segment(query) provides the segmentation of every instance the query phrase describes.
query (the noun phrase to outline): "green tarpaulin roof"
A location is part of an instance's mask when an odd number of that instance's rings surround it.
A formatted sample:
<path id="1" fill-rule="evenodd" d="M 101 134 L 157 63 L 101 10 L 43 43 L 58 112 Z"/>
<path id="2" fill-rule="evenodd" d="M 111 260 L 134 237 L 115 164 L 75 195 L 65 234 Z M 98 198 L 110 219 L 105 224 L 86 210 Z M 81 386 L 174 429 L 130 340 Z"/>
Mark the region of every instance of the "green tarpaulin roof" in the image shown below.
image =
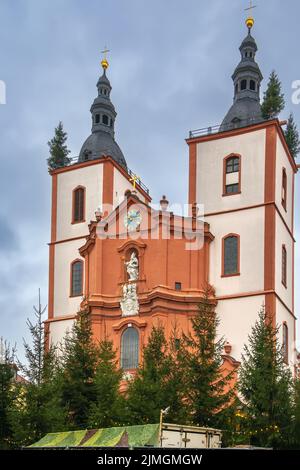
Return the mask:
<path id="1" fill-rule="evenodd" d="M 116 447 L 121 446 L 128 447 L 158 446 L 159 440 L 159 424 L 149 424 L 147 425 L 143 425 L 120 427 L 116 427 L 93 430 L 86 430 L 66 432 L 56 433 L 50 433 L 46 435 L 40 440 L 29 447 Z"/>

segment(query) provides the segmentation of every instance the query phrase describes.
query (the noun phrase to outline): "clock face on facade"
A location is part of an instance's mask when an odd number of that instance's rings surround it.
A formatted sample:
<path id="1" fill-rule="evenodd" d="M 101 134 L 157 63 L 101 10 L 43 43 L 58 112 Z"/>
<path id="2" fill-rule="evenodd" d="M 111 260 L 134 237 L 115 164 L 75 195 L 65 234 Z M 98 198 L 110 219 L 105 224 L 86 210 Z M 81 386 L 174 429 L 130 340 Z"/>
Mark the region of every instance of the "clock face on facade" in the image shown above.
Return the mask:
<path id="1" fill-rule="evenodd" d="M 124 224 L 128 231 L 133 231 L 137 229 L 140 224 L 141 224 L 142 218 L 140 211 L 136 210 L 129 210 L 127 214 L 124 217 Z"/>

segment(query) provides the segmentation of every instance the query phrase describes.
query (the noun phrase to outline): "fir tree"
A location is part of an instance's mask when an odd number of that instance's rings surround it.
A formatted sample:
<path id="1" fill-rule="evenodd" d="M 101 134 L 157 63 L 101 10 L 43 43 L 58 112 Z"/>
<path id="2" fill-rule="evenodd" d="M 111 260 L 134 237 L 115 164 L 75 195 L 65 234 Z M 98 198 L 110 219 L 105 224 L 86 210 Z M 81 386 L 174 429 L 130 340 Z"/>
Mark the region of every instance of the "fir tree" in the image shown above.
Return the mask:
<path id="1" fill-rule="evenodd" d="M 300 142 L 299 133 L 292 113 L 291 113 L 288 120 L 287 125 L 285 132 L 285 138 L 291 153 L 294 158 L 295 159 L 296 159 L 300 151 Z"/>
<path id="2" fill-rule="evenodd" d="M 285 106 L 284 94 L 281 91 L 281 83 L 275 71 L 272 71 L 271 76 L 270 74 L 269 80 L 266 91 L 264 94 L 264 98 L 261 107 L 262 114 L 264 119 L 269 119 L 276 118 L 284 108 Z"/>
<path id="3" fill-rule="evenodd" d="M 247 412 L 247 426 L 251 441 L 254 445 L 277 447 L 287 440 L 289 435 L 292 416 L 292 402 L 291 397 L 292 383 L 291 372 L 285 364 L 282 349 L 277 339 L 278 330 L 273 327 L 263 307 L 249 336 L 249 346 L 246 345 L 240 372 L 240 382 L 239 386 Z"/>
<path id="4" fill-rule="evenodd" d="M 60 121 L 58 125 L 55 129 L 55 133 L 54 136 L 48 143 L 50 155 L 47 161 L 49 170 L 52 170 L 69 165 L 71 161 L 68 156 L 70 152 L 67 147 L 66 143 L 67 139 L 67 133 L 64 131 L 62 122 Z"/>
<path id="5" fill-rule="evenodd" d="M 138 370 L 135 378 L 129 385 L 127 396 L 127 405 L 130 418 L 131 424 L 152 423 L 158 423 L 160 416 L 160 410 L 169 408 L 168 415 L 168 421 L 174 421 L 174 413 L 178 414 L 178 388 L 174 377 L 175 375 L 173 367 L 172 359 L 162 326 L 153 327 L 143 354 L 143 364 Z"/>
<path id="6" fill-rule="evenodd" d="M 68 428 L 77 429 L 82 429 L 88 426 L 90 409 L 97 398 L 97 391 L 95 381 L 95 373 L 97 357 L 97 350 L 92 337 L 90 315 L 88 311 L 83 310 L 78 313 L 77 318 L 73 326 L 71 334 L 67 335 L 64 341 L 62 354 L 63 360 L 62 369 L 62 395 L 67 414 L 67 422 Z"/>
<path id="7" fill-rule="evenodd" d="M 119 425 L 122 419 L 122 410 L 124 406 L 124 400 L 119 391 L 120 384 L 122 377 L 122 371 L 117 367 L 116 354 L 113 348 L 112 342 L 104 339 L 99 345 L 96 370 L 94 379 L 95 387 L 95 401 L 91 403 L 89 414 L 88 425 L 89 428 L 97 428 L 110 427 Z"/>
<path id="8" fill-rule="evenodd" d="M 38 440 L 44 435 L 49 432 L 60 430 L 64 427 L 64 417 L 58 378 L 59 374 L 58 363 L 54 347 L 48 344 L 48 335 L 45 331 L 43 320 L 43 315 L 47 307 L 42 308 L 40 300 L 40 290 L 38 307 L 34 307 L 35 323 L 28 319 L 27 323 L 31 337 L 31 345 L 24 340 L 26 365 L 19 363 L 20 369 L 28 380 L 26 384 L 18 385 L 20 401 L 24 403 L 12 416 L 14 423 L 14 437 L 17 442 L 27 445 Z"/>
<path id="9" fill-rule="evenodd" d="M 184 346 L 184 356 L 182 357 L 183 367 L 185 371 L 187 383 L 186 403 L 191 417 L 194 424 L 202 426 L 216 427 L 222 425 L 222 419 L 224 411 L 227 407 L 231 405 L 234 395 L 233 390 L 226 391 L 233 376 L 231 373 L 227 374 L 222 373 L 221 368 L 223 361 L 222 357 L 224 346 L 224 342 L 223 338 L 217 339 L 217 328 L 219 324 L 219 320 L 216 314 L 214 302 L 210 299 L 212 291 L 209 285 L 205 290 L 204 297 L 199 306 L 197 314 L 191 319 L 192 327 L 192 333 L 183 336 Z"/>
<path id="10" fill-rule="evenodd" d="M 11 447 L 13 432 L 11 424 L 10 415 L 12 409 L 14 405 L 15 395 L 15 390 L 13 385 L 14 371 L 14 355 L 15 353 L 4 340 L 0 337 L 0 449 L 7 449 Z"/>
<path id="11" fill-rule="evenodd" d="M 300 380 L 299 378 L 295 380 L 294 389 L 294 417 L 293 424 L 292 437 L 293 447 L 297 449 L 300 449 Z"/>

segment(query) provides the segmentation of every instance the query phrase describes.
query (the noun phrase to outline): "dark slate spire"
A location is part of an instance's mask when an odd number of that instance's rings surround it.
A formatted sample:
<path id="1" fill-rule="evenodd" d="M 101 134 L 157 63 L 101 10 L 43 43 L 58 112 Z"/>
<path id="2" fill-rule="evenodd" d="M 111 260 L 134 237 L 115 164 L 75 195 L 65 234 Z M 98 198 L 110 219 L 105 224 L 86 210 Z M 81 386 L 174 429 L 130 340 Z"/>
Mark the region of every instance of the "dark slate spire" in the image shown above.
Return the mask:
<path id="1" fill-rule="evenodd" d="M 257 50 L 257 46 L 255 40 L 251 34 L 251 29 L 254 23 L 253 18 L 248 18 L 246 23 L 248 27 L 248 35 L 243 41 L 240 47 L 241 59 L 232 76 L 234 87 L 234 102 L 224 119 L 221 126 L 221 130 L 227 130 L 235 127 L 239 127 L 254 123 L 262 120 L 260 101 L 260 85 L 263 77 L 259 67 L 255 60 Z"/>
<path id="2" fill-rule="evenodd" d="M 92 133 L 86 140 L 81 149 L 79 157 L 79 161 L 84 161 L 93 159 L 109 155 L 119 164 L 126 169 L 127 167 L 126 161 L 120 148 L 114 138 L 115 133 L 114 130 L 115 119 L 117 115 L 113 104 L 110 99 L 111 87 L 109 79 L 107 78 L 106 71 L 108 67 L 108 63 L 106 59 L 103 59 L 101 63 L 103 68 L 103 73 L 97 83 L 98 95 L 95 99 L 90 109 L 92 116 Z"/>

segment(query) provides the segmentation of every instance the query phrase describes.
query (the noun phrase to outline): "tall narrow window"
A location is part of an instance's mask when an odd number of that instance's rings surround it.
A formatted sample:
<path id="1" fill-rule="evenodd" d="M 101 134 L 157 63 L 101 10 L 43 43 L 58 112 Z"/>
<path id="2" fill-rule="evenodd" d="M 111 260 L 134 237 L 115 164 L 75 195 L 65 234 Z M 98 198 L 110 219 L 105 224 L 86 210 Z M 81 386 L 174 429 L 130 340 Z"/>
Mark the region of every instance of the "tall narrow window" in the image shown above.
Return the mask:
<path id="1" fill-rule="evenodd" d="M 121 368 L 125 370 L 135 369 L 138 367 L 139 345 L 139 335 L 137 330 L 132 327 L 128 327 L 122 335 L 121 342 Z"/>
<path id="2" fill-rule="evenodd" d="M 241 82 L 241 90 L 246 90 L 247 86 L 247 80 L 243 79 Z"/>
<path id="3" fill-rule="evenodd" d="M 286 211 L 287 208 L 287 176 L 285 168 L 284 168 L 282 172 L 282 205 Z"/>
<path id="4" fill-rule="evenodd" d="M 103 115 L 102 118 L 102 123 L 106 125 L 109 125 L 109 119 L 107 115 Z"/>
<path id="5" fill-rule="evenodd" d="M 79 296 L 83 294 L 83 262 L 80 260 L 76 260 L 72 262 L 71 267 L 71 296 Z"/>
<path id="6" fill-rule="evenodd" d="M 287 251 L 285 245 L 283 245 L 282 248 L 282 283 L 286 288 L 287 286 Z"/>
<path id="7" fill-rule="evenodd" d="M 234 234 L 230 234 L 223 239 L 223 257 L 222 276 L 228 276 L 239 275 L 239 236 Z"/>
<path id="8" fill-rule="evenodd" d="M 283 352 L 284 360 L 288 365 L 288 327 L 286 323 L 284 321 L 283 326 L 283 344 L 282 342 L 283 348 L 282 346 Z"/>
<path id="9" fill-rule="evenodd" d="M 81 187 L 77 187 L 73 192 L 73 217 L 72 221 L 73 223 L 84 222 L 85 212 L 85 188 Z"/>
<path id="10" fill-rule="evenodd" d="M 223 170 L 223 196 L 230 195 L 239 194 L 241 191 L 241 159 L 240 155 L 230 155 L 224 159 Z"/>

